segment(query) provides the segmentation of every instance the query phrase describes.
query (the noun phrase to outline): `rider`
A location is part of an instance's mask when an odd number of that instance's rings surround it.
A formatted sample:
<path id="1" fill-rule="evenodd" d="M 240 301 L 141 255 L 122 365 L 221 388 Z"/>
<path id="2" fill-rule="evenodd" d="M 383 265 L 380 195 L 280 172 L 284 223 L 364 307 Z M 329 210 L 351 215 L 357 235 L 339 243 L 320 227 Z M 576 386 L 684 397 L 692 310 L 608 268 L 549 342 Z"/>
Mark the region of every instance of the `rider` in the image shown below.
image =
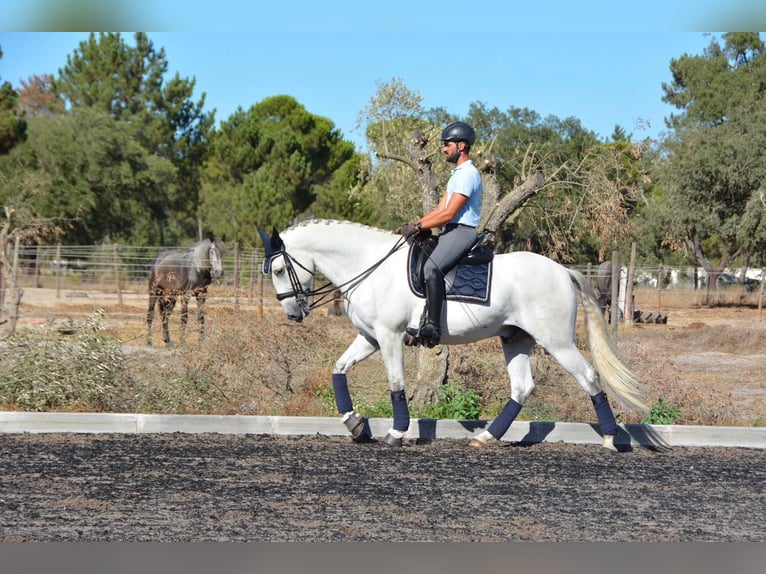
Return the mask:
<path id="1" fill-rule="evenodd" d="M 455 164 L 445 192 L 436 208 L 413 223 L 405 223 L 397 232 L 407 238 L 422 230 L 442 227 L 438 242 L 424 267 L 427 319 L 419 334 L 420 340 L 428 347 L 435 347 L 441 339 L 441 323 L 442 307 L 445 296 L 445 275 L 473 245 L 477 238 L 477 227 L 480 222 L 482 198 L 482 181 L 480 173 L 469 157 L 470 149 L 476 138 L 475 131 L 468 123 L 455 122 L 448 125 L 441 133 L 442 146 L 447 162 Z M 408 334 L 418 337 L 417 329 L 407 328 Z"/>

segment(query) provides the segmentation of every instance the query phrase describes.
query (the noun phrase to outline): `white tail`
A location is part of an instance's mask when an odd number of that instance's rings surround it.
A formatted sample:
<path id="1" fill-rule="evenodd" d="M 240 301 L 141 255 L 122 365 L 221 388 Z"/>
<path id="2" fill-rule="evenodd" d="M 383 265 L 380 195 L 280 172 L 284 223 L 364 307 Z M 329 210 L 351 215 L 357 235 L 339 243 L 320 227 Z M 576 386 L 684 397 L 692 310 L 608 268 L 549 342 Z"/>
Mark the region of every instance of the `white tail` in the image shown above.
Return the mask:
<path id="1" fill-rule="evenodd" d="M 618 357 L 612 340 L 608 332 L 607 325 L 590 282 L 579 272 L 569 269 L 569 273 L 580 292 L 584 313 L 586 333 L 594 365 L 600 376 L 600 382 L 609 396 L 614 396 L 627 407 L 646 413 L 649 409 L 642 399 L 645 395 L 645 389 L 636 377 Z"/>

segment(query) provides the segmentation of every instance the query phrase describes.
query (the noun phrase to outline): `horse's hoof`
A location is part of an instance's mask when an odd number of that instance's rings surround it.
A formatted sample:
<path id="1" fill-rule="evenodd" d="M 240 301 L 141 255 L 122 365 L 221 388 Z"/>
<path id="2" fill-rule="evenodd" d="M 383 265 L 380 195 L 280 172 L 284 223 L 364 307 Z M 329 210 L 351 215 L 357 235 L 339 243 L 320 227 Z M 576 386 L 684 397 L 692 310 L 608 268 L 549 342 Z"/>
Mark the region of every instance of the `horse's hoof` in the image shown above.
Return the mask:
<path id="1" fill-rule="evenodd" d="M 614 452 L 619 452 L 619 450 L 615 447 L 614 442 L 615 435 L 604 435 L 602 444 L 603 448 L 609 451 Z"/>
<path id="2" fill-rule="evenodd" d="M 350 416 L 343 422 L 351 434 L 354 440 L 362 440 L 366 437 L 365 428 L 365 420 L 364 416 L 356 412 L 352 412 Z"/>
<path id="3" fill-rule="evenodd" d="M 403 443 L 402 437 L 396 437 L 390 434 L 392 433 L 387 433 L 381 441 L 384 444 L 391 447 L 401 447 Z"/>
<path id="4" fill-rule="evenodd" d="M 483 448 L 485 445 L 485 443 L 477 439 L 473 439 L 467 444 L 472 447 Z"/>

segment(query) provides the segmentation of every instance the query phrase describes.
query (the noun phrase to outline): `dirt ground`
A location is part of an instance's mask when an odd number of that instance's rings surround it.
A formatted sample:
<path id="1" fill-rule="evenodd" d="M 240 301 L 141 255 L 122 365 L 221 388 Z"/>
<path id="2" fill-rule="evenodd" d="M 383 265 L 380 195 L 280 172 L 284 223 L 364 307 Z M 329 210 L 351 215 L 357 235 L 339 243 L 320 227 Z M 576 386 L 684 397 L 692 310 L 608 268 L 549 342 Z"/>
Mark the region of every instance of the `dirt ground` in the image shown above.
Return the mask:
<path id="1" fill-rule="evenodd" d="M 346 438 L 207 435 L 15 435 L 0 435 L 0 541 L 286 541 L 297 542 L 410 541 L 449 542 L 484 541 L 766 541 L 766 464 L 762 450 L 678 448 L 662 452 L 642 448 L 616 455 L 594 445 L 539 444 L 530 446 L 499 444 L 487 449 L 470 449 L 464 441 L 442 440 L 390 449 L 380 443 L 356 444 Z"/>
<path id="2" fill-rule="evenodd" d="M 501 443 L 485 449 L 470 449 L 464 441 L 411 442 L 395 450 L 378 443 L 357 444 L 344 437 L 285 437 L 213 435 L 134 435 L 0 434 L 0 541 L 652 541 L 766 541 L 766 455 L 757 449 L 675 448 L 671 450 L 636 449 L 615 455 L 593 445 Z M 667 325 L 639 325 L 619 330 L 618 345 L 642 378 L 653 377 L 677 389 L 720 394 L 755 425 L 766 420 L 766 377 L 762 376 L 766 347 L 766 322 L 756 307 L 670 307 Z M 58 300 L 51 291 L 28 289 L 23 298 L 21 324 L 32 325 L 57 317 L 63 319 L 117 303 L 114 296 L 65 291 Z M 117 312 L 110 312 L 111 320 L 135 324 L 136 340 L 143 336 L 144 296 L 127 296 Z"/>

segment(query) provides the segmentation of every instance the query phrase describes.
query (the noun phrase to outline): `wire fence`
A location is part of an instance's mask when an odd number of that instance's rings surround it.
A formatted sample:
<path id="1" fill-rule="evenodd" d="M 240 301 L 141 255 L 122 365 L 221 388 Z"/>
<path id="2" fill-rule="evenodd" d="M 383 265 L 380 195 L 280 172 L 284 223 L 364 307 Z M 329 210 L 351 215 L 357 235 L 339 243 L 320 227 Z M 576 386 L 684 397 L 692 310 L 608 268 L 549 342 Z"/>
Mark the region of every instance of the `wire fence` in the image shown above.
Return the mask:
<path id="1" fill-rule="evenodd" d="M 189 247 L 143 247 L 119 244 L 101 244 L 86 246 L 46 245 L 36 246 L 19 246 L 17 250 L 11 245 L 8 260 L 13 262 L 12 270 L 0 269 L 0 305 L 7 285 L 6 274 L 13 273 L 18 286 L 23 288 L 34 287 L 117 293 L 147 293 L 150 265 L 161 251 L 170 249 L 185 251 Z M 659 265 L 631 268 L 633 296 L 638 298 L 638 304 L 648 305 L 647 301 L 659 311 L 674 298 L 685 297 L 690 305 L 711 303 L 711 296 L 728 304 L 757 304 L 760 308 L 763 295 L 763 279 L 766 275 L 759 269 L 748 269 L 741 280 L 741 270 L 728 270 L 717 277 L 716 286 L 708 288 L 706 272 L 700 267 L 671 267 Z M 227 244 L 227 251 L 223 261 L 224 273 L 220 286 L 224 289 L 218 292 L 251 294 L 263 290 L 263 277 L 261 273 L 264 251 L 258 248 L 244 248 L 235 242 Z M 589 277 L 595 285 L 599 265 L 571 266 Z M 620 270 L 623 290 L 628 269 L 623 261 Z M 622 307 L 626 315 L 631 316 L 623 300 Z"/>
<path id="2" fill-rule="evenodd" d="M 144 247 L 116 244 L 90 246 L 42 246 L 22 247 L 8 259 L 14 264 L 13 272 L 20 286 L 27 287 L 97 290 L 109 292 L 128 291 L 146 291 L 152 262 L 161 251 L 169 250 L 186 251 L 188 247 Z M 227 245 L 228 249 L 223 261 L 224 267 L 223 286 L 245 288 L 257 283 L 264 254 L 262 249 L 242 249 L 238 243 Z"/>

